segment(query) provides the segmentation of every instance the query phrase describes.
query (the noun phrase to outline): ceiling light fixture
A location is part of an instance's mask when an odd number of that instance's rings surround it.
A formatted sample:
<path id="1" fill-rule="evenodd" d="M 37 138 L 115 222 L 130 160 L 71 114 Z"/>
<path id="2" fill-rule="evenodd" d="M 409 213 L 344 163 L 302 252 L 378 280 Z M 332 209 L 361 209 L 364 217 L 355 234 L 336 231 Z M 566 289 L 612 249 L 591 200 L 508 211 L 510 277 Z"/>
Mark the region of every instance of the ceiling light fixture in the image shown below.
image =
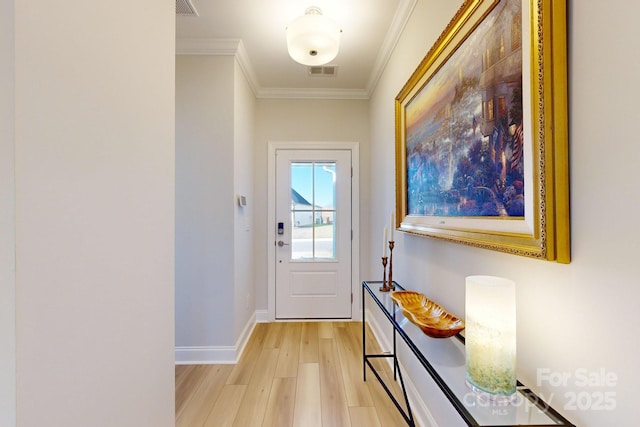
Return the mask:
<path id="1" fill-rule="evenodd" d="M 289 24 L 286 31 L 288 51 L 290 56 L 297 62 L 309 66 L 314 66 L 323 65 L 331 61 L 337 56 L 339 48 L 341 30 L 335 22 L 329 18 L 322 15 L 322 11 L 319 7 L 313 6 L 306 9 L 305 15 L 298 18 Z"/>

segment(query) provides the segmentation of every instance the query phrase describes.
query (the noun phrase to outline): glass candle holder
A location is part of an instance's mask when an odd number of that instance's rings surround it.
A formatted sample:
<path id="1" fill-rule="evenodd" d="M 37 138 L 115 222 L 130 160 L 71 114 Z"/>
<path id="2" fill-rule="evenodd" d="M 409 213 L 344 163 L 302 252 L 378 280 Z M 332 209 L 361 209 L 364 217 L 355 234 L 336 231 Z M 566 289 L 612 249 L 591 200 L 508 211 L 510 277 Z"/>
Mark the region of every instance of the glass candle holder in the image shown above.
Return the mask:
<path id="1" fill-rule="evenodd" d="M 474 391 L 486 394 L 491 400 L 508 401 L 515 397 L 516 385 L 516 305 L 515 282 L 503 278 L 488 276 L 468 276 L 466 280 L 465 310 L 466 314 L 465 322 L 466 378 L 467 383 Z"/>

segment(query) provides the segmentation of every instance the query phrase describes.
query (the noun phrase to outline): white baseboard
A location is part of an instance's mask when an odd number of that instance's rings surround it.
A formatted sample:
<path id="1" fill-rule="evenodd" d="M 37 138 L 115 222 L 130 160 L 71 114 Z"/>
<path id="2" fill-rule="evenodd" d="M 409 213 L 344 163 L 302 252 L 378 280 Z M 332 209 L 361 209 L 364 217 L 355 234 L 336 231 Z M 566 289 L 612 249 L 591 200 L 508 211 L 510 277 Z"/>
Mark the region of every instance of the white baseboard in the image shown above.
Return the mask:
<path id="1" fill-rule="evenodd" d="M 247 343 L 255 327 L 256 323 L 256 313 L 254 312 L 250 317 L 247 322 L 236 343 L 237 355 L 234 363 L 237 363 L 243 353 Z"/>
<path id="2" fill-rule="evenodd" d="M 256 310 L 255 315 L 256 319 L 256 323 L 267 323 L 272 321 L 273 320 L 269 318 L 269 315 L 268 310 Z"/>
<path id="3" fill-rule="evenodd" d="M 279 322 L 281 321 L 288 322 L 304 321 L 308 320 L 318 322 L 342 322 L 361 321 L 361 311 L 355 311 L 352 318 L 345 318 L 335 319 L 331 318 L 325 319 L 274 319 L 269 316 L 268 310 L 256 310 L 255 314 L 256 316 L 256 323 L 269 323 L 274 321 Z"/>
<path id="4" fill-rule="evenodd" d="M 438 427 L 437 423 L 430 412 L 426 404 L 420 395 L 403 366 L 399 362 L 403 375 L 403 379 L 415 421 L 420 427 Z M 366 315 L 366 320 L 370 327 L 380 346 L 383 351 L 391 351 L 393 346 L 382 330 L 376 319 L 368 309 Z M 392 358 L 386 358 L 386 360 L 392 368 Z"/>
<path id="5" fill-rule="evenodd" d="M 175 364 L 180 365 L 203 364 L 235 364 L 241 356 L 255 326 L 256 322 L 256 312 L 249 319 L 234 346 L 188 346 L 175 348 Z"/>
<path id="6" fill-rule="evenodd" d="M 237 352 L 235 346 L 187 346 L 183 347 L 176 347 L 175 352 L 175 365 L 181 365 L 204 364 L 232 364 L 236 363 Z"/>

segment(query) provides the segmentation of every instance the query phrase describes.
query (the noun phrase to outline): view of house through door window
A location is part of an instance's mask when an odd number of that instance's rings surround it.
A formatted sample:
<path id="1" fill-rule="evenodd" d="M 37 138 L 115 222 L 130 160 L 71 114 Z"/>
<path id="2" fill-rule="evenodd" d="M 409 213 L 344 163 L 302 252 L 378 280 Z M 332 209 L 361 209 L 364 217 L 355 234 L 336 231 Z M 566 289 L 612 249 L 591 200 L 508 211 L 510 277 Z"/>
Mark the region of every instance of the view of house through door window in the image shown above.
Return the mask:
<path id="1" fill-rule="evenodd" d="M 291 260 L 322 260 L 336 260 L 335 234 L 336 230 L 336 200 L 335 196 L 336 176 L 336 162 L 295 162 L 291 163 L 291 225 L 292 235 L 290 248 L 291 248 Z"/>

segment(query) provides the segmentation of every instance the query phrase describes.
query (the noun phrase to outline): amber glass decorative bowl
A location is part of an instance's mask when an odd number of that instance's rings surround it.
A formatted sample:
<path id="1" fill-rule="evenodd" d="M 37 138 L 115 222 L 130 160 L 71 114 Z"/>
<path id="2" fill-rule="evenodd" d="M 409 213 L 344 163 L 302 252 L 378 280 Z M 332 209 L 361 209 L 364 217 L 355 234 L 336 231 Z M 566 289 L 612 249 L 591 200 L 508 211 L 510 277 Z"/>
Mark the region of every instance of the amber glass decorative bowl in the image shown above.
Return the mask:
<path id="1" fill-rule="evenodd" d="M 391 298 L 398 306 L 408 320 L 420 328 L 425 335 L 435 338 L 447 338 L 455 335 L 462 331 L 465 327 L 464 321 L 443 309 L 440 305 L 430 300 L 423 294 L 412 291 L 395 291 L 390 294 Z"/>

